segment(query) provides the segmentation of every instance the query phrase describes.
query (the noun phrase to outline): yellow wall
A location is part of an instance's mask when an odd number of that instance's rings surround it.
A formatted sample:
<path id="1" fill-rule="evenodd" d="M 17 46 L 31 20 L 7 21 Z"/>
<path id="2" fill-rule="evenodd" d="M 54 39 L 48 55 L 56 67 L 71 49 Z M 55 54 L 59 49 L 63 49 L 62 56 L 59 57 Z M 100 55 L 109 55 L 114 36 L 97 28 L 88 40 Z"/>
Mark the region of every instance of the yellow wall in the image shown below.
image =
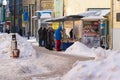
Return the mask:
<path id="1" fill-rule="evenodd" d="M 23 6 L 28 6 L 28 4 L 34 4 L 35 2 L 35 0 L 23 0 Z"/>
<path id="2" fill-rule="evenodd" d="M 114 0 L 113 1 L 113 7 L 111 2 L 111 4 L 112 10 L 113 8 L 112 14 L 113 12 L 113 19 L 112 17 L 113 21 L 113 28 L 120 28 L 120 21 L 116 21 L 116 13 L 120 13 L 120 1 Z M 111 0 L 111 1 L 112 1 L 113 0 Z"/>
<path id="3" fill-rule="evenodd" d="M 66 10 L 66 15 L 77 14 L 83 12 L 84 12 L 88 9 L 86 8 L 110 8 L 110 0 L 67 0 L 67 4 L 66 2 L 65 4 Z M 65 0 L 65 1 L 66 1 L 66 0 Z"/>

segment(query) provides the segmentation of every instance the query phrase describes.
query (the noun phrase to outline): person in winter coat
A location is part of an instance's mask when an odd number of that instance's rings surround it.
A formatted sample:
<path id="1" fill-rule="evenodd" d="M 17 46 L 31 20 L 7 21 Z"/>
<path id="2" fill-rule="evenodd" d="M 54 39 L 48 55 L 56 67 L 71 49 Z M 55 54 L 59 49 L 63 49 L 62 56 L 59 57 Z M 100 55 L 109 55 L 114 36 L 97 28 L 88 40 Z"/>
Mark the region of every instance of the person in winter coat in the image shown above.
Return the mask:
<path id="1" fill-rule="evenodd" d="M 62 33 L 61 35 L 62 27 L 60 25 L 59 27 L 55 32 L 56 45 L 56 51 L 60 51 L 61 42 L 62 38 Z"/>
<path id="2" fill-rule="evenodd" d="M 70 38 L 73 39 L 73 29 L 71 29 L 69 33 L 70 34 Z"/>
<path id="3" fill-rule="evenodd" d="M 47 31 L 45 27 L 44 27 L 42 31 L 42 46 L 45 47 L 46 43 L 46 35 Z"/>
<path id="4" fill-rule="evenodd" d="M 47 47 L 46 48 L 50 50 L 53 50 L 54 44 L 54 29 L 53 31 L 52 27 L 49 27 L 47 31 Z"/>
<path id="5" fill-rule="evenodd" d="M 38 30 L 39 40 L 39 46 L 42 46 L 42 27 Z"/>

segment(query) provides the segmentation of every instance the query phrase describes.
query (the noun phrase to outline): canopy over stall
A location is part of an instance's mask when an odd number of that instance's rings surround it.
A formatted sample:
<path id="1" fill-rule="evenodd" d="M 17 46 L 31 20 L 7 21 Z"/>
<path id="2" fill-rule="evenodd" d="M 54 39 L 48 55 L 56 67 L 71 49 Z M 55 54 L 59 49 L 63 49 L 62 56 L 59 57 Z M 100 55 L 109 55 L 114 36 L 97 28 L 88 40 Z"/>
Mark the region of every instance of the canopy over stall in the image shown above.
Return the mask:
<path id="1" fill-rule="evenodd" d="M 61 22 L 68 21 L 79 20 L 85 16 L 79 15 L 67 15 L 69 16 L 64 16 L 56 18 L 47 19 L 44 21 L 49 22 Z"/>

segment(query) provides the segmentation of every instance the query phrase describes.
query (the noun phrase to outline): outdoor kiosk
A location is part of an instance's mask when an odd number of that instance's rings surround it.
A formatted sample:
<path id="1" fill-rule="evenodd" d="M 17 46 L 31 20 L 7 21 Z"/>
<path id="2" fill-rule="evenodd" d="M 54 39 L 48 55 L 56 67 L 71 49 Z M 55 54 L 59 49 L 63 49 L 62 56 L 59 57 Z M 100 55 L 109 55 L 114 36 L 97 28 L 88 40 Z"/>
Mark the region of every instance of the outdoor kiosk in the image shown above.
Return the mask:
<path id="1" fill-rule="evenodd" d="M 82 36 L 82 43 L 84 43 L 86 45 L 91 48 L 93 47 L 97 48 L 95 47 L 101 47 L 107 49 L 108 47 L 108 38 L 107 40 L 108 34 L 108 29 L 107 22 L 107 18 L 106 18 L 99 16 L 88 16 L 90 17 L 86 17 L 82 18 L 83 23 Z"/>
<path id="2" fill-rule="evenodd" d="M 74 29 L 75 21 L 77 20 L 79 20 L 84 17 L 81 15 L 70 15 L 68 16 L 64 16 L 56 18 L 48 19 L 44 20 L 47 22 L 57 22 L 62 23 L 63 31 L 65 28 L 64 22 L 67 21 L 72 21 L 73 23 L 72 27 L 73 26 L 72 28 Z M 67 38 L 63 35 L 63 39 L 64 37 L 65 39 L 62 40 L 61 50 L 65 50 L 74 43 L 74 39 L 72 40 L 68 39 L 70 38 L 66 39 Z M 64 34 L 64 30 L 63 33 L 62 34 Z M 74 32 L 74 30 L 72 31 Z M 74 35 L 74 33 L 72 34 Z"/>

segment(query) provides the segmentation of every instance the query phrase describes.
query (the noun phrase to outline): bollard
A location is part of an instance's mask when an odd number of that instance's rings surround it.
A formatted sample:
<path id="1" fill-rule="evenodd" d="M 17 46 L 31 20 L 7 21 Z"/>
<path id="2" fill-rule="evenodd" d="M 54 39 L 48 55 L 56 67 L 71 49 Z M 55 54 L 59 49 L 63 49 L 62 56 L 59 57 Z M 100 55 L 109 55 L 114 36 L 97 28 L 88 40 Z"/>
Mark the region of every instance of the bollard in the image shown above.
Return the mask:
<path id="1" fill-rule="evenodd" d="M 11 53 L 10 57 L 14 58 L 18 58 L 20 53 L 20 51 L 21 50 L 17 49 L 17 45 L 16 36 L 15 34 L 12 35 L 11 48 Z"/>
<path id="2" fill-rule="evenodd" d="M 11 43 L 12 47 L 11 45 L 11 50 L 17 49 L 17 41 L 16 40 L 12 40 Z"/>
<path id="3" fill-rule="evenodd" d="M 18 58 L 19 57 L 19 53 L 20 53 L 19 49 L 14 49 L 12 52 L 12 57 L 14 58 Z"/>

